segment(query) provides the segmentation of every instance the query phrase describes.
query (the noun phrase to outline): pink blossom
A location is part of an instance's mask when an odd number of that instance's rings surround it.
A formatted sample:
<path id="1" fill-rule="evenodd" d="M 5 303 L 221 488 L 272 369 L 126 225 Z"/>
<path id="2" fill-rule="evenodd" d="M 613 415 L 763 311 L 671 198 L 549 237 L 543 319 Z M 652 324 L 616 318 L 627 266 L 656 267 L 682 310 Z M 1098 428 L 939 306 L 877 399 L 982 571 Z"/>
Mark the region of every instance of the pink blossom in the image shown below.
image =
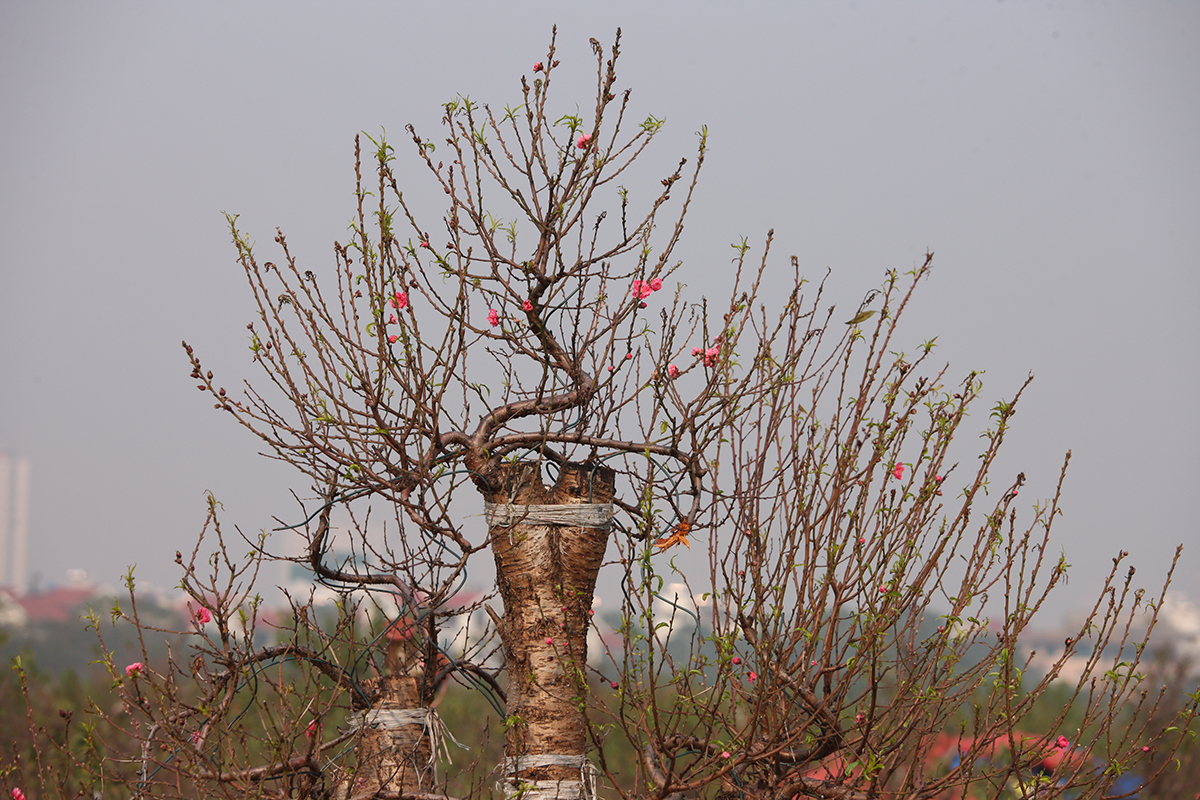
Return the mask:
<path id="1" fill-rule="evenodd" d="M 306 735 L 309 739 L 319 734 L 320 724 L 317 720 L 313 720 L 308 724 L 306 731 Z"/>
<path id="2" fill-rule="evenodd" d="M 1055 745 L 1060 749 L 1067 749 L 1070 745 L 1069 740 L 1064 736 L 1060 735 L 1057 739 Z"/>
<path id="3" fill-rule="evenodd" d="M 394 324 L 398 321 L 394 314 L 390 315 L 389 314 L 388 323 L 389 324 Z"/>
<path id="4" fill-rule="evenodd" d="M 595 614 L 594 609 L 589 609 L 588 613 L 590 617 L 591 616 Z"/>
<path id="5" fill-rule="evenodd" d="M 610 683 L 611 688 L 615 690 L 616 689 L 618 688 L 618 682 L 614 681 Z"/>
<path id="6" fill-rule="evenodd" d="M 420 243 L 421 248 L 430 249 L 432 248 L 427 240 L 423 240 Z"/>
<path id="7" fill-rule="evenodd" d="M 402 310 L 408 306 L 408 294 L 404 291 L 397 291 L 394 296 L 392 303 L 393 307 L 399 310 Z"/>
<path id="8" fill-rule="evenodd" d="M 856 724 L 861 725 L 865 720 L 865 715 L 861 712 L 856 714 L 855 719 Z"/>
<path id="9" fill-rule="evenodd" d="M 576 141 L 576 147 L 579 149 L 583 149 L 587 147 L 593 137 L 589 134 L 581 134 Z"/>
<path id="10" fill-rule="evenodd" d="M 722 758 L 727 759 L 731 757 L 731 755 L 729 751 L 723 751 L 721 755 Z"/>
<path id="11" fill-rule="evenodd" d="M 11 793 L 13 800 L 26 800 L 26 796 L 20 788 L 14 788 Z"/>
<path id="12" fill-rule="evenodd" d="M 523 301 L 522 306 L 523 310 L 527 312 L 533 310 L 533 305 L 530 300 L 527 299 Z"/>
<path id="13" fill-rule="evenodd" d="M 748 673 L 748 680 L 751 682 L 757 681 L 757 673 L 752 671 Z"/>
<path id="14" fill-rule="evenodd" d="M 714 348 L 709 348 L 704 351 L 704 360 L 706 366 L 713 366 L 717 361 L 720 354 L 719 348 L 713 347 Z"/>
<path id="15" fill-rule="evenodd" d="M 670 364 L 667 368 L 667 373 L 668 377 L 672 379 L 676 378 L 680 373 L 680 369 L 674 364 Z"/>
<path id="16" fill-rule="evenodd" d="M 629 360 L 633 358 L 633 354 L 631 353 L 627 353 L 625 358 L 627 359 L 625 360 Z"/>
<path id="17" fill-rule="evenodd" d="M 643 309 L 647 308 L 647 303 L 643 301 L 638 304 L 639 308 Z"/>
<path id="18" fill-rule="evenodd" d="M 211 613 L 209 609 L 201 605 L 196 611 L 194 615 L 196 621 L 200 624 L 207 624 L 211 619 Z"/>
<path id="19" fill-rule="evenodd" d="M 735 655 L 732 659 L 732 664 L 737 665 L 741 663 L 741 661 L 740 657 L 736 656 Z"/>
<path id="20" fill-rule="evenodd" d="M 702 348 L 698 347 L 692 347 L 691 355 L 694 357 L 700 356 L 703 352 Z"/>
<path id="21" fill-rule="evenodd" d="M 893 474 L 896 479 L 902 479 L 904 471 L 904 464 L 899 463 L 894 466 Z"/>
<path id="22" fill-rule="evenodd" d="M 662 289 L 663 283 L 660 278 L 654 278 L 648 284 L 651 290 L 656 292 Z"/>
<path id="23" fill-rule="evenodd" d="M 861 544 L 865 544 L 866 541 L 864 537 L 859 537 L 858 542 L 861 546 Z"/>
<path id="24" fill-rule="evenodd" d="M 493 327 L 499 326 L 499 317 L 498 312 L 494 309 L 489 309 L 487 317 L 489 324 Z"/>
<path id="25" fill-rule="evenodd" d="M 1149 752 L 1150 748 L 1149 746 L 1143 746 L 1142 751 L 1145 752 Z"/>
<path id="26" fill-rule="evenodd" d="M 546 640 L 546 644 L 548 645 L 552 645 L 554 641 L 553 638 L 548 637 Z"/>
<path id="27" fill-rule="evenodd" d="M 200 741 L 200 731 L 197 730 L 192 732 L 191 736 L 191 740 L 194 745 L 198 745 Z"/>
<path id="28" fill-rule="evenodd" d="M 651 284 L 640 280 L 634 280 L 631 288 L 631 292 L 636 298 L 640 300 L 649 296 L 652 292 Z"/>
<path id="29" fill-rule="evenodd" d="M 395 343 L 398 339 L 398 335 L 389 335 L 387 340 L 391 343 Z"/>
<path id="30" fill-rule="evenodd" d="M 613 372 L 614 371 L 614 367 L 611 365 L 607 367 L 607 369 L 609 372 Z"/>
<path id="31" fill-rule="evenodd" d="M 543 71 L 543 62 L 539 61 L 534 64 L 533 69 L 534 73 Z"/>
<path id="32" fill-rule="evenodd" d="M 125 670 L 127 677 L 133 677 L 141 673 L 144 668 L 143 662 L 133 662 L 126 667 Z"/>

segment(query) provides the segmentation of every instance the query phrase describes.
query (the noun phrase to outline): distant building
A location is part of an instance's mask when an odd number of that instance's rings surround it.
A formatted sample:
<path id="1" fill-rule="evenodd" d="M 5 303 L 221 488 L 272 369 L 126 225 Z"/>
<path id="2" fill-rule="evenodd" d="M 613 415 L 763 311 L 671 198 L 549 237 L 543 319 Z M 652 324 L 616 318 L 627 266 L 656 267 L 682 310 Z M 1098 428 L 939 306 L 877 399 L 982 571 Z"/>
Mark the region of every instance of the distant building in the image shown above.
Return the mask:
<path id="1" fill-rule="evenodd" d="M 0 627 L 23 627 L 28 624 L 52 622 L 66 622 L 77 620 L 92 600 L 106 595 L 92 585 L 58 587 L 42 593 L 18 595 L 10 589 L 0 589 Z"/>
<path id="2" fill-rule="evenodd" d="M 24 595 L 28 589 L 27 564 L 30 482 L 30 464 L 27 458 L 11 458 L 7 452 L 0 448 L 0 587 L 7 587 L 17 596 Z"/>
<path id="3" fill-rule="evenodd" d="M 13 593 L 9 590 L 0 588 L 0 629 L 17 629 L 25 627 L 29 621 L 28 613 Z"/>

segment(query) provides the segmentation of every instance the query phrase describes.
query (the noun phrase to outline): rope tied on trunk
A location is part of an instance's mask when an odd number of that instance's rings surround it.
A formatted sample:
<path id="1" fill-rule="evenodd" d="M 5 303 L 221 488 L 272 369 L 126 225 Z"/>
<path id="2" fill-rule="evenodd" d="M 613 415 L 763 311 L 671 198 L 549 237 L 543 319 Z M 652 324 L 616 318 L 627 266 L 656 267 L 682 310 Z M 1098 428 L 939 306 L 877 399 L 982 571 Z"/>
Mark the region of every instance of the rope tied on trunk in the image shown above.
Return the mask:
<path id="1" fill-rule="evenodd" d="M 497 789 L 502 792 L 506 799 L 520 796 L 521 800 L 594 800 L 596 796 L 596 779 L 599 771 L 586 755 L 542 754 L 516 757 L 506 757 L 504 761 L 505 779 L 497 784 Z M 565 766 L 579 769 L 579 779 L 551 780 L 522 780 L 514 776 L 523 770 L 548 766 Z"/>
<path id="2" fill-rule="evenodd" d="M 358 729 L 398 730 L 407 726 L 419 725 L 430 738 L 430 755 L 428 766 L 433 768 L 434 780 L 437 780 L 437 761 L 439 757 L 452 764 L 447 738 L 461 749 L 470 750 L 454 737 L 434 708 L 425 707 L 405 709 L 369 709 L 351 717 L 351 727 Z M 420 740 L 419 735 L 413 743 L 414 752 Z"/>
<path id="3" fill-rule="evenodd" d="M 593 504 L 543 505 L 536 504 L 530 505 L 496 504 L 485 502 L 484 507 L 485 517 L 489 528 L 498 527 L 509 527 L 519 524 L 550 525 L 605 529 L 610 527 L 614 511 L 613 503 Z"/>

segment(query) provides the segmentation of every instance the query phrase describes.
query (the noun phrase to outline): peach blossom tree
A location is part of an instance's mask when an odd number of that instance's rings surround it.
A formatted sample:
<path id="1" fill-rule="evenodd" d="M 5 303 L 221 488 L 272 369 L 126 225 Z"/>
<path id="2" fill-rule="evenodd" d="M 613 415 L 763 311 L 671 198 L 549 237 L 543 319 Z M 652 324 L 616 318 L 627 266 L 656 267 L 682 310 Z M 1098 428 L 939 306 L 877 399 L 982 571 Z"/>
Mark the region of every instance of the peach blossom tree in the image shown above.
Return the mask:
<path id="1" fill-rule="evenodd" d="M 1025 386 L 994 404 L 977 450 L 967 414 L 984 402 L 978 374 L 956 375 L 936 360 L 934 342 L 910 342 L 899 321 L 932 267 L 932 253 L 885 276 L 856 307 L 836 312 L 793 257 L 782 275 L 767 238 L 760 253 L 741 241 L 716 301 L 697 293 L 676 253 L 707 149 L 707 130 L 701 128 L 696 155 L 648 176 L 642 162 L 664 121 L 640 114 L 617 80 L 619 37 L 607 52 L 593 39 L 597 91 L 586 111 L 565 112 L 550 99 L 561 66 L 554 43 L 521 84 L 518 104 L 500 110 L 460 97 L 446 104 L 439 137 L 409 129 L 408 147 L 445 204 L 438 212 L 402 188 L 394 146 L 381 137 L 355 140 L 356 205 L 351 239 L 337 243 L 332 267 L 308 267 L 278 231 L 268 257 L 229 216 L 230 230 L 258 312 L 247 328 L 258 377 L 230 391 L 185 343 L 198 388 L 304 479 L 303 554 L 278 552 L 278 533 L 256 538 L 250 561 L 233 559 L 213 507 L 206 533 L 216 555 L 178 556 L 197 616 L 189 658 L 115 677 L 129 713 L 114 723 L 143 744 L 137 791 L 155 795 L 443 798 L 458 772 L 435 701 L 449 680 L 471 686 L 502 710 L 503 758 L 458 794 L 538 798 L 899 798 L 1099 796 L 1125 772 L 1154 777 L 1143 748 L 1171 751 L 1196 710 L 1194 699 L 1163 725 L 1159 695 L 1140 681 L 1139 664 L 1162 594 L 1144 595 L 1117 559 L 1094 608 L 1041 675 L 1033 675 L 1022 637 L 1068 569 L 1049 534 L 1060 509 L 1062 481 L 1032 502 L 1022 476 L 998 477 L 993 468 Z M 294 559 L 340 598 L 333 621 L 302 596 L 266 646 L 254 588 L 257 566 L 268 556 Z M 1069 661 L 1084 660 L 1083 676 L 1053 725 L 1029 729 L 1026 719 Z M 495 586 L 483 597 L 464 600 L 463 584 L 490 558 Z M 469 632 L 452 647 L 445 631 L 465 620 Z M 598 582 L 616 612 L 595 613 Z"/>

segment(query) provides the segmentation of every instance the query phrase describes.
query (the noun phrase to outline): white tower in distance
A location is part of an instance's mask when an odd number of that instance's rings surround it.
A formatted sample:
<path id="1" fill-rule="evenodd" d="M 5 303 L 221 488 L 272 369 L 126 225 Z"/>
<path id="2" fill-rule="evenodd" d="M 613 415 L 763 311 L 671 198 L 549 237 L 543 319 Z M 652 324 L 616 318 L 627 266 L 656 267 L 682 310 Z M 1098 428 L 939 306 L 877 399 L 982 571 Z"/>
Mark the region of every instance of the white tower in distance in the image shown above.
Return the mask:
<path id="1" fill-rule="evenodd" d="M 0 586 L 8 586 L 18 596 L 22 596 L 28 591 L 27 567 L 30 479 L 30 465 L 28 459 L 22 457 L 14 460 L 6 452 L 0 451 Z"/>
<path id="2" fill-rule="evenodd" d="M 0 450 L 0 587 L 10 586 L 10 519 L 11 497 L 11 459 L 6 451 Z"/>

